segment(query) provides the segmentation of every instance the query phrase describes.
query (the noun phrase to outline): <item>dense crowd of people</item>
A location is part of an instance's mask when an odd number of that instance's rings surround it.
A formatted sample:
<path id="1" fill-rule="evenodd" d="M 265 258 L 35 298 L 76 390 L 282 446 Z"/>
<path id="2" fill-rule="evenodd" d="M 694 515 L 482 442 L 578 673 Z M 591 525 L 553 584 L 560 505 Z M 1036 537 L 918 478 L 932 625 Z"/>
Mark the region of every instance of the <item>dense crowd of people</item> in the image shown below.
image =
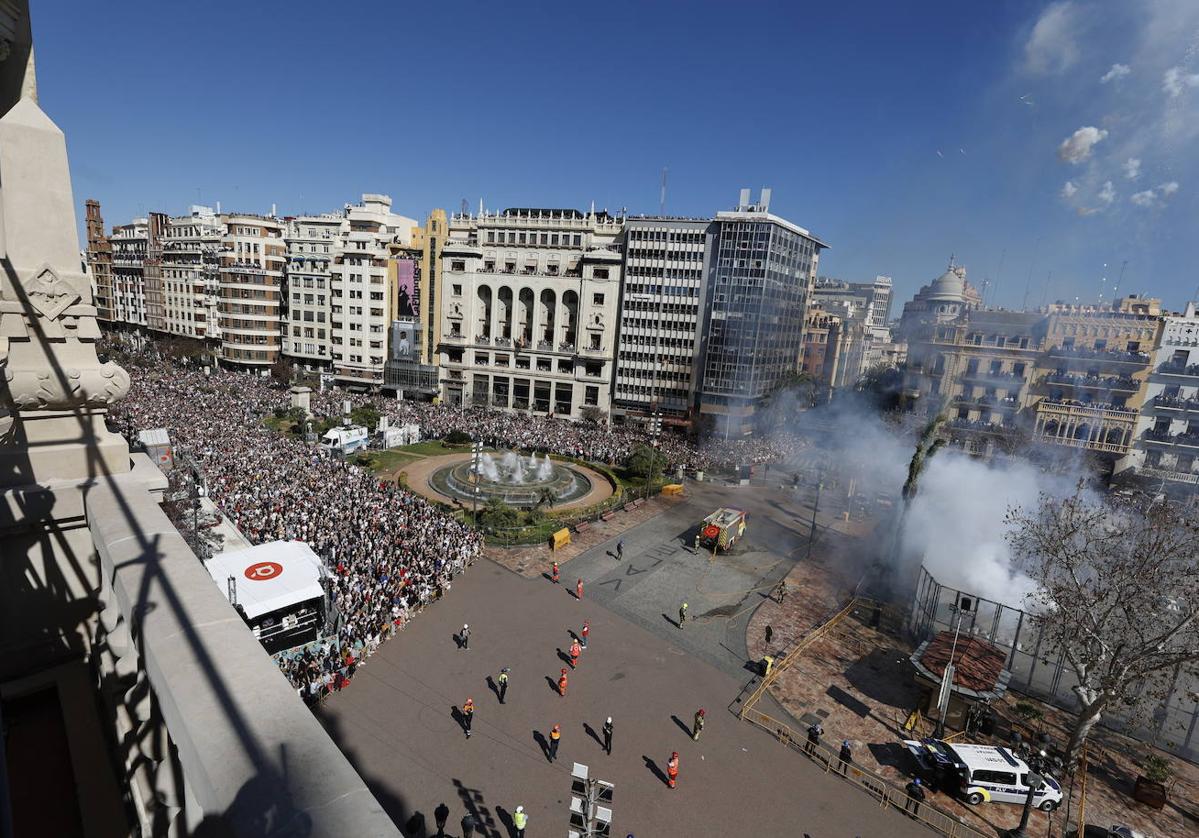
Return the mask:
<path id="1" fill-rule="evenodd" d="M 343 686 L 366 657 L 418 610 L 450 589 L 452 579 L 481 553 L 482 536 L 396 484 L 381 483 L 366 469 L 340 458 L 325 456 L 298 437 L 269 430 L 262 419 L 290 408 L 288 389 L 268 378 L 222 370 L 205 371 L 158 357 L 151 348 L 129 356 L 116 347 L 133 378 L 132 392 L 109 413 L 112 426 L 133 443 L 142 429 L 167 428 L 177 455 L 190 455 L 203 474 L 211 501 L 252 544 L 291 539 L 308 543 L 325 564 L 334 631 L 306 648 L 277 657 L 281 668 L 303 697 L 311 702 Z M 370 405 L 395 424 L 418 424 L 423 438 L 443 438 L 458 431 L 495 447 L 543 451 L 595 462 L 620 463 L 649 440 L 644 429 L 564 420 L 540 415 L 445 406 L 332 390 L 312 394 L 311 407 L 316 417 L 340 417 L 347 397 L 355 408 Z M 787 436 L 718 442 L 700 449 L 682 437 L 664 431 L 658 439 L 659 450 L 670 467 L 710 470 L 750 462 L 782 461 L 799 443 Z"/>
<path id="2" fill-rule="evenodd" d="M 204 473 L 210 498 L 249 541 L 256 544 L 287 538 L 307 542 L 325 564 L 330 603 L 336 614 L 336 633 L 297 654 L 280 659 L 285 673 L 307 701 L 343 686 L 363 659 L 419 609 L 449 589 L 452 578 L 478 556 L 482 545 L 479 534 L 438 510 L 421 497 L 375 479 L 369 471 L 337 458 L 322 456 L 301 440 L 271 431 L 262 422 L 263 417 L 288 404 L 287 392 L 260 378 L 215 370 L 210 376 L 171 366 L 166 368 L 131 368 L 134 384 L 129 396 L 114 408 L 109 419 L 131 441 L 143 429 L 163 427 L 169 431 L 177 455 L 191 455 Z"/>

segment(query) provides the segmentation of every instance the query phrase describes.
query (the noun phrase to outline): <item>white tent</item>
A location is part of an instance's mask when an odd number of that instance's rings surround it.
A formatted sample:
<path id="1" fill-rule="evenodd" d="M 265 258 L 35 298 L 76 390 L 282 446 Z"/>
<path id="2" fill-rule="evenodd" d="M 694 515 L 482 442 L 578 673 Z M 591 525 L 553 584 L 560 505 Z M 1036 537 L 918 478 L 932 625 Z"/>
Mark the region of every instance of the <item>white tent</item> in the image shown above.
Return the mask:
<path id="1" fill-rule="evenodd" d="M 319 581 L 324 571 L 321 561 L 307 543 L 296 541 L 276 541 L 245 549 L 219 553 L 206 562 L 207 570 L 228 599 L 229 593 L 228 577 L 234 577 L 236 601 L 244 610 L 247 619 L 252 620 L 265 614 L 313 599 L 323 598 L 324 592 Z"/>

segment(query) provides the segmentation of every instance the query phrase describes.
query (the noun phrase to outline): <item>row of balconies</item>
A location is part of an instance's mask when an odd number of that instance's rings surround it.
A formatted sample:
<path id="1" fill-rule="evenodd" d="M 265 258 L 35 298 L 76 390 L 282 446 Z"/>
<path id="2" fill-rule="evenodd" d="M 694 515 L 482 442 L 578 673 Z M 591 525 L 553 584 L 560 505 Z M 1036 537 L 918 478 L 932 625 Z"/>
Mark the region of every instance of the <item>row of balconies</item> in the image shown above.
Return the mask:
<path id="1" fill-rule="evenodd" d="M 1148 429 L 1141 435 L 1144 440 L 1151 442 L 1161 444 L 1181 445 L 1191 447 L 1199 447 L 1199 432 L 1188 431 L 1173 434 L 1168 430 Z"/>
<path id="2" fill-rule="evenodd" d="M 1087 347 L 1063 346 L 1059 345 L 1050 348 L 1047 353 L 1053 357 L 1061 357 L 1073 359 L 1090 359 L 1135 364 L 1148 364 L 1150 360 L 1149 354 L 1145 352 L 1108 349 L 1098 349 Z"/>
<path id="3" fill-rule="evenodd" d="M 1046 375 L 1040 380 L 1039 384 L 1059 384 L 1084 388 L 1114 390 L 1133 392 L 1139 389 L 1140 383 L 1128 376 L 1097 376 L 1054 372 Z"/>
<path id="4" fill-rule="evenodd" d="M 1159 365 L 1156 370 L 1157 373 L 1165 375 L 1188 376 L 1199 376 L 1199 364 L 1187 364 L 1168 361 Z"/>
<path id="5" fill-rule="evenodd" d="M 1160 394 L 1154 397 L 1153 401 L 1154 407 L 1165 409 L 1188 410 L 1199 410 L 1199 397 L 1182 398 L 1177 396 L 1169 396 L 1164 394 Z"/>
<path id="6" fill-rule="evenodd" d="M 1137 412 L 1131 408 L 1111 403 L 1102 403 L 1088 402 L 1066 399 L 1043 398 L 1037 402 L 1038 410 L 1042 410 L 1040 406 L 1052 406 L 1069 408 L 1075 411 L 1081 410 L 1098 414 L 1115 414 L 1117 418 L 1134 416 Z"/>

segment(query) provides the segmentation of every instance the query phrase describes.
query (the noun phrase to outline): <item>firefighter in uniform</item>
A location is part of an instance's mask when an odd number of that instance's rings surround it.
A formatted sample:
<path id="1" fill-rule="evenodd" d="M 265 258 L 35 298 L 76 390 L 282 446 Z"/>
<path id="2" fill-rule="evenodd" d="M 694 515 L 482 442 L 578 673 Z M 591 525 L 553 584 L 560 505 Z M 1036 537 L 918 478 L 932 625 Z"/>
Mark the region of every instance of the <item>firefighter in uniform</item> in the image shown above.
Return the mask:
<path id="1" fill-rule="evenodd" d="M 676 788 L 678 774 L 679 772 L 679 756 L 678 752 L 673 752 L 667 765 L 668 787 L 672 789 Z"/>
<path id="2" fill-rule="evenodd" d="M 569 651 L 569 655 L 571 660 L 570 665 L 572 670 L 576 668 L 579 657 L 581 653 L 581 648 L 578 640 L 577 639 L 572 642 Z"/>
<path id="3" fill-rule="evenodd" d="M 587 648 L 588 639 L 590 631 L 590 626 L 589 621 L 585 621 L 582 626 L 580 633 L 582 648 Z"/>
<path id="4" fill-rule="evenodd" d="M 567 668 L 562 668 L 560 677 L 558 681 L 558 689 L 560 696 L 565 696 L 567 691 L 568 681 L 567 672 Z"/>
<path id="5" fill-rule="evenodd" d="M 705 716 L 705 712 L 703 708 L 699 708 L 695 714 L 693 724 L 693 732 L 692 734 L 693 740 L 698 741 L 699 738 L 704 726 Z"/>
<path id="6" fill-rule="evenodd" d="M 555 560 L 552 564 L 551 576 L 553 584 L 559 584 L 560 581 L 559 568 L 558 564 Z"/>

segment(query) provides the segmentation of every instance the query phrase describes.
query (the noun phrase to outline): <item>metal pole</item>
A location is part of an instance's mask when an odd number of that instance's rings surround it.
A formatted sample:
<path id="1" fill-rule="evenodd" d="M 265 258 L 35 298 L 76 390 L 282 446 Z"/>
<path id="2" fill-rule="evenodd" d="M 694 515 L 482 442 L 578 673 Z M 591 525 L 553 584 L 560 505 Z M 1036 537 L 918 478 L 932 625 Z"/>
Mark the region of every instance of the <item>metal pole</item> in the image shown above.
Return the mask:
<path id="1" fill-rule="evenodd" d="M 810 560 L 812 552 L 817 523 L 817 512 L 822 488 L 823 476 L 823 466 L 818 473 L 818 478 L 817 491 L 812 513 L 809 536 L 807 547 L 805 560 Z"/>
<path id="2" fill-rule="evenodd" d="M 947 666 L 950 671 L 949 686 L 944 708 L 938 708 L 939 712 L 935 737 L 939 739 L 944 737 L 944 721 L 948 711 L 948 706 L 952 699 L 953 669 L 957 643 L 961 625 L 962 613 L 960 604 L 955 604 L 954 609 L 957 613 L 954 637 L 951 647 L 951 654 Z"/>

